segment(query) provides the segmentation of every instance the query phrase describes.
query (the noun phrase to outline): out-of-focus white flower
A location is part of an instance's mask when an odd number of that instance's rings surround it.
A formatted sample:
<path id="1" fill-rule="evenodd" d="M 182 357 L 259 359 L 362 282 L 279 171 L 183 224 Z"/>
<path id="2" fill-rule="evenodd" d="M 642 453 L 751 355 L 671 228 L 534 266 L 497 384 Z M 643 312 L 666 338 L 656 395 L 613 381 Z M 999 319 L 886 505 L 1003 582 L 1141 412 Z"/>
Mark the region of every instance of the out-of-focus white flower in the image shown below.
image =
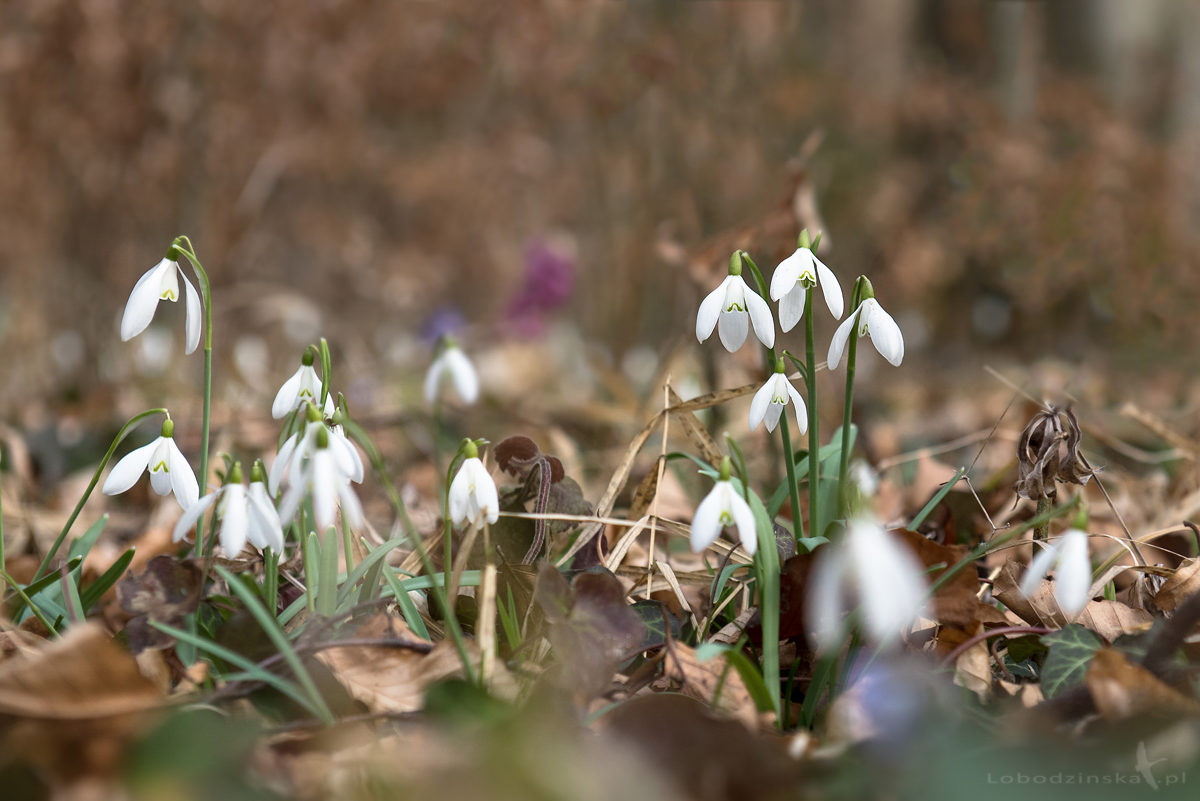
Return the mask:
<path id="1" fill-rule="evenodd" d="M 773 273 L 770 290 L 771 299 L 779 302 L 780 324 L 784 332 L 790 331 L 799 321 L 803 315 L 807 291 L 820 286 L 829 310 L 835 319 L 839 319 L 844 311 L 844 304 L 842 292 L 833 272 L 820 261 L 809 247 L 801 246 L 779 264 Z"/>
<path id="2" fill-rule="evenodd" d="M 301 432 L 294 433 L 279 450 L 268 474 L 268 487 L 271 494 L 276 493 L 285 477 L 299 474 L 312 453 L 317 435 L 323 430 L 328 433 L 328 442 L 340 472 L 356 483 L 361 483 L 365 473 L 363 463 L 356 447 L 345 435 L 340 425 L 328 426 L 314 404 L 308 403 L 305 426 Z M 327 397 L 327 410 L 333 408 Z"/>
<path id="3" fill-rule="evenodd" d="M 490 525 L 498 521 L 499 509 L 497 489 L 491 476 L 478 457 L 477 446 L 469 440 L 464 443 L 464 453 L 466 457 L 451 483 L 448 494 L 448 504 L 451 521 L 456 527 L 465 524 L 477 525 L 485 518 Z"/>
<path id="4" fill-rule="evenodd" d="M 875 521 L 851 520 L 842 539 L 821 547 L 810 583 L 806 609 L 806 630 L 817 649 L 827 650 L 837 647 L 845 636 L 844 617 L 849 610 L 847 596 L 855 599 L 860 615 L 859 622 L 865 634 L 878 645 L 885 646 L 895 642 L 923 612 L 927 595 L 927 586 L 922 567 L 914 555 Z"/>
<path id="5" fill-rule="evenodd" d="M 690 545 L 692 550 L 697 553 L 712 544 L 726 526 L 735 525 L 741 542 L 748 555 L 753 556 L 757 548 L 756 524 L 753 512 L 745 500 L 734 488 L 730 480 L 730 468 L 728 456 L 723 461 L 719 478 L 710 492 L 700 503 L 693 517 L 690 533 Z"/>
<path id="6" fill-rule="evenodd" d="M 218 538 L 222 551 L 229 558 L 234 558 L 241 552 L 247 542 L 261 550 L 269 547 L 279 554 L 283 549 L 283 537 L 281 521 L 265 490 L 260 466 L 256 464 L 249 492 L 241 485 L 242 475 L 240 465 L 236 464 L 231 470 L 225 485 L 200 499 L 186 510 L 174 527 L 173 542 L 181 540 L 206 510 L 219 499 L 217 513 L 221 520 Z"/>
<path id="7" fill-rule="evenodd" d="M 115 495 L 125 492 L 133 486 L 144 472 L 149 472 L 152 489 L 159 495 L 174 494 L 177 501 L 185 510 L 197 502 L 199 491 L 196 477 L 189 464 L 173 440 L 173 422 L 169 419 L 163 422 L 160 436 L 150 443 L 131 451 L 114 466 L 102 487 L 102 492 L 107 495 Z"/>
<path id="8" fill-rule="evenodd" d="M 272 406 L 272 417 L 279 420 L 286 416 L 299 405 L 309 402 L 314 404 L 318 403 L 322 383 L 313 366 L 315 356 L 310 348 L 302 356 L 302 364 L 293 375 L 286 380 L 277 393 Z M 326 394 L 325 414 L 332 414 L 334 408 L 331 395 Z"/>
<path id="9" fill-rule="evenodd" d="M 454 341 L 448 339 L 443 341 L 441 351 L 430 366 L 426 374 L 424 384 L 424 396 L 427 404 L 433 405 L 437 399 L 439 388 L 443 379 L 448 375 L 462 401 L 467 404 L 472 404 L 477 400 L 479 391 L 479 382 L 477 373 L 472 363 Z"/>
<path id="10" fill-rule="evenodd" d="M 1090 599 L 1089 592 L 1091 585 L 1092 569 L 1089 553 L 1087 532 L 1071 528 L 1052 543 L 1043 547 L 1031 562 L 1019 587 L 1020 593 L 1028 598 L 1035 593 L 1051 568 L 1056 568 L 1054 582 L 1054 596 L 1061 610 L 1067 615 L 1073 617 L 1083 610 Z"/>
<path id="11" fill-rule="evenodd" d="M 181 277 L 186 290 L 186 353 L 190 354 L 198 347 L 201 330 L 201 301 L 199 295 L 178 264 L 179 251 L 172 245 L 167 256 L 140 277 L 132 291 L 125 307 L 121 324 L 121 339 L 127 341 L 147 329 L 161 300 L 176 302 L 180 296 L 179 281 Z"/>
<path id="12" fill-rule="evenodd" d="M 311 494 L 314 518 L 319 530 L 324 530 L 333 524 L 339 506 L 347 524 L 353 529 L 361 526 L 363 518 L 361 504 L 350 486 L 351 476 L 344 471 L 345 463 L 339 459 L 333 446 L 334 437 L 331 431 L 323 426 L 316 431 L 311 452 L 303 463 L 300 475 L 292 477 L 289 487 L 280 504 L 279 513 L 280 520 L 292 520 L 305 494 Z"/>
<path id="13" fill-rule="evenodd" d="M 699 341 L 703 342 L 718 328 L 721 342 L 728 351 L 734 352 L 744 344 L 751 323 L 758 338 L 766 348 L 773 347 L 775 336 L 773 319 L 768 305 L 758 294 L 748 287 L 741 275 L 742 264 L 741 251 L 736 251 L 731 259 L 729 273 L 720 285 L 703 300 L 699 308 L 696 321 L 696 334 Z"/>
<path id="14" fill-rule="evenodd" d="M 838 367 L 850 335 L 857 328 L 857 337 L 869 336 L 877 351 L 894 366 L 900 366 L 904 355 L 904 343 L 902 333 L 893 319 L 878 303 L 872 296 L 863 300 L 857 309 L 838 327 L 830 344 L 827 360 L 828 368 L 832 370 Z"/>
<path id="15" fill-rule="evenodd" d="M 799 433 L 804 434 L 807 430 L 807 412 L 805 403 L 801 395 L 791 384 L 781 366 L 775 372 L 754 395 L 749 412 L 749 426 L 752 431 L 761 423 L 765 423 L 768 431 L 772 432 L 777 425 L 784 408 L 790 401 L 794 404 Z"/>

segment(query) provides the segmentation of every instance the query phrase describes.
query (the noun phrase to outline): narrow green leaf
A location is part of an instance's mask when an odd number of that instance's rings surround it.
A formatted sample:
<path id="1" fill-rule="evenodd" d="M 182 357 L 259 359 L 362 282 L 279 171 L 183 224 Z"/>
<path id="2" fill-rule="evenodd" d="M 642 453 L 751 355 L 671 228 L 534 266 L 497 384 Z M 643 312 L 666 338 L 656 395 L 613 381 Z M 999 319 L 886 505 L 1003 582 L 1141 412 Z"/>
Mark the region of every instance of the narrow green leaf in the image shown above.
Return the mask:
<path id="1" fill-rule="evenodd" d="M 122 577 L 135 555 L 135 548 L 131 548 L 126 551 L 99 577 L 84 589 L 81 594 L 81 599 L 85 613 L 92 608 L 111 587 Z"/>

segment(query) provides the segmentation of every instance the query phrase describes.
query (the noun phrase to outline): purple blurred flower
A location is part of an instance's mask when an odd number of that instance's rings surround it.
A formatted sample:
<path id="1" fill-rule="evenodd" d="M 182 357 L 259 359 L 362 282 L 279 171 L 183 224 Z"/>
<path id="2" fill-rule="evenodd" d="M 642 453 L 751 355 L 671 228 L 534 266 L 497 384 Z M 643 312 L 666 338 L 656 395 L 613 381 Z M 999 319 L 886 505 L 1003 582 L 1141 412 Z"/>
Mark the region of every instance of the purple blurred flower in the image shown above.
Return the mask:
<path id="1" fill-rule="evenodd" d="M 574 285 L 575 260 L 572 256 L 544 242 L 536 242 L 527 249 L 525 279 L 520 289 L 511 299 L 504 320 L 518 335 L 531 337 L 541 334 L 545 327 L 547 314 L 563 306 L 571 295 Z"/>
<path id="2" fill-rule="evenodd" d="M 450 335 L 464 328 L 465 324 L 465 318 L 457 306 L 447 304 L 438 308 L 425 321 L 421 329 L 421 338 L 431 347 L 435 345 L 445 336 Z"/>

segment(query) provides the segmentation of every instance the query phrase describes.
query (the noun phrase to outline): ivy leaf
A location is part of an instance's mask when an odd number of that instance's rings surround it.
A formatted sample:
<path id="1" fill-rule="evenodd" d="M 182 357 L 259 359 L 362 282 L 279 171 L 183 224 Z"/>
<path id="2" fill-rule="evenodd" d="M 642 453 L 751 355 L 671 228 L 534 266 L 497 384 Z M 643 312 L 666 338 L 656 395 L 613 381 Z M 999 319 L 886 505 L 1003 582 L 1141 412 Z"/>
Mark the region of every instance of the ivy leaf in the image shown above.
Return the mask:
<path id="1" fill-rule="evenodd" d="M 1041 636 L 1041 640 L 1050 649 L 1042 668 L 1042 689 L 1047 698 L 1056 697 L 1062 690 L 1082 683 L 1089 663 L 1095 654 L 1102 646 L 1100 638 L 1080 624 L 1071 624 L 1058 631 Z"/>

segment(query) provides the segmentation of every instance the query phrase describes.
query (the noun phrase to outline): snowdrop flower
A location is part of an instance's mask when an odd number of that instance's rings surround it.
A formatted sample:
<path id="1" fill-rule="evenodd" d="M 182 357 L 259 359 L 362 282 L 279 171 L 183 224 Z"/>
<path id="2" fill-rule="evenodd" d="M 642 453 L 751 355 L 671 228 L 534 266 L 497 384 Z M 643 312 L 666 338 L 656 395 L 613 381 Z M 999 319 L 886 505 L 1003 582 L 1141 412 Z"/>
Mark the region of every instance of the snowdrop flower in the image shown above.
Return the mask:
<path id="1" fill-rule="evenodd" d="M 302 364 L 293 375 L 286 380 L 277 393 L 272 406 L 272 418 L 279 419 L 285 417 L 298 406 L 306 402 L 317 403 L 321 392 L 322 383 L 313 366 L 315 355 L 311 346 L 302 357 Z M 327 393 L 325 407 L 326 414 L 332 414 L 333 406 L 331 395 Z"/>
<path id="2" fill-rule="evenodd" d="M 710 493 L 701 501 L 694 514 L 690 532 L 690 544 L 693 552 L 699 552 L 713 543 L 725 526 L 736 525 L 739 538 L 746 552 L 751 556 L 755 554 L 757 546 L 756 524 L 753 512 L 740 493 L 735 490 L 730 480 L 731 466 L 729 458 L 725 457 L 722 462 L 719 477 Z"/>
<path id="3" fill-rule="evenodd" d="M 135 484 L 143 472 L 149 472 L 151 485 L 156 494 L 164 496 L 173 493 L 180 506 L 186 510 L 196 503 L 199 492 L 197 479 L 188 462 L 173 440 L 173 421 L 168 419 L 163 422 L 160 436 L 150 443 L 131 451 L 114 466 L 102 487 L 102 492 L 107 495 L 115 495 L 125 492 Z"/>
<path id="4" fill-rule="evenodd" d="M 178 264 L 179 250 L 173 245 L 161 261 L 141 276 L 133 289 L 125 307 L 121 323 L 121 339 L 126 342 L 143 331 L 150 325 L 160 300 L 176 302 L 180 296 L 179 283 L 181 276 L 186 290 L 186 353 L 190 354 L 198 347 L 201 329 L 201 302 L 199 294 Z"/>
<path id="5" fill-rule="evenodd" d="M 1071 528 L 1055 541 L 1042 549 L 1031 562 L 1018 589 L 1026 597 L 1032 597 L 1051 568 L 1056 567 L 1054 586 L 1054 596 L 1061 610 L 1068 616 L 1073 617 L 1083 610 L 1090 599 L 1089 592 L 1091 586 L 1092 570 L 1089 554 L 1087 532 Z"/>
<path id="6" fill-rule="evenodd" d="M 752 431 L 765 422 L 768 431 L 772 432 L 778 423 L 784 407 L 790 400 L 794 403 L 799 433 L 804 434 L 807 430 L 807 414 L 805 402 L 797 390 L 792 386 L 785 373 L 782 358 L 777 361 L 775 372 L 754 395 L 749 412 L 749 426 Z"/>
<path id="7" fill-rule="evenodd" d="M 830 344 L 827 359 L 828 368 L 833 371 L 839 365 L 848 340 L 853 330 L 857 329 L 856 333 L 857 337 L 869 336 L 877 351 L 894 366 L 900 365 L 904 355 L 904 345 L 902 333 L 893 319 L 878 303 L 873 297 L 866 297 L 855 311 L 838 327 Z"/>
<path id="8" fill-rule="evenodd" d="M 479 381 L 475 368 L 452 338 L 443 337 L 440 352 L 427 371 L 424 383 L 424 396 L 427 404 L 433 405 L 437 399 L 439 386 L 448 373 L 460 399 L 467 404 L 473 404 L 477 399 L 479 391 Z"/>
<path id="9" fill-rule="evenodd" d="M 448 506 L 452 523 L 457 527 L 466 523 L 477 525 L 485 518 L 490 525 L 498 521 L 499 507 L 497 490 L 494 481 L 478 457 L 478 445 L 469 439 L 463 442 L 461 450 L 465 458 L 462 464 L 451 483 L 448 494 Z"/>
<path id="10" fill-rule="evenodd" d="M 241 552 L 247 542 L 261 550 L 269 547 L 277 553 L 283 551 L 283 536 L 281 522 L 273 504 L 267 496 L 263 479 L 261 463 L 256 463 L 252 471 L 252 481 L 249 492 L 242 486 L 242 471 L 239 463 L 234 463 L 223 486 L 200 499 L 186 510 L 174 527 L 172 540 L 179 542 L 207 509 L 220 498 L 216 513 L 222 520 L 218 540 L 226 558 L 234 558 Z"/>
<path id="11" fill-rule="evenodd" d="M 363 516 L 361 505 L 350 486 L 351 476 L 343 471 L 344 463 L 339 458 L 333 446 L 334 438 L 330 431 L 322 425 L 316 432 L 311 453 L 303 465 L 301 474 L 292 481 L 280 504 L 279 513 L 280 520 L 290 520 L 295 514 L 304 496 L 311 493 L 314 519 L 319 530 L 323 531 L 333 524 L 339 505 L 346 523 L 352 528 L 357 528 L 362 524 Z"/>
<path id="12" fill-rule="evenodd" d="M 795 251 L 778 265 L 773 273 L 770 290 L 771 299 L 779 302 L 780 324 L 784 332 L 790 331 L 803 316 L 807 291 L 820 285 L 828 308 L 835 319 L 840 319 L 844 309 L 843 295 L 835 275 L 815 255 L 809 245 L 807 231 L 801 234 L 800 244 Z"/>
<path id="13" fill-rule="evenodd" d="M 329 436 L 329 446 L 341 472 L 356 483 L 361 483 L 365 473 L 361 458 L 356 448 L 345 435 L 340 425 L 327 426 L 321 413 L 311 401 L 307 404 L 305 427 L 291 436 L 278 451 L 268 476 L 268 488 L 272 494 L 276 493 L 284 477 L 300 473 L 311 455 L 318 433 L 325 430 Z M 327 395 L 326 414 L 333 412 L 332 404 Z"/>
<path id="14" fill-rule="evenodd" d="M 923 612 L 927 591 L 923 568 L 914 555 L 876 522 L 861 519 L 850 521 L 843 539 L 822 548 L 810 585 L 806 611 L 806 630 L 818 650 L 828 650 L 839 646 L 844 636 L 843 619 L 849 608 L 846 602 L 847 595 L 857 599 L 863 631 L 872 641 L 881 646 L 894 642 Z"/>
<path id="15" fill-rule="evenodd" d="M 744 344 L 751 323 L 756 335 L 765 347 L 773 347 L 775 335 L 773 319 L 768 305 L 761 297 L 748 287 L 741 276 L 742 266 L 742 251 L 736 251 L 731 258 L 728 275 L 721 284 L 702 301 L 696 318 L 696 334 L 699 341 L 704 342 L 717 327 L 721 343 L 730 352 L 734 352 Z"/>

